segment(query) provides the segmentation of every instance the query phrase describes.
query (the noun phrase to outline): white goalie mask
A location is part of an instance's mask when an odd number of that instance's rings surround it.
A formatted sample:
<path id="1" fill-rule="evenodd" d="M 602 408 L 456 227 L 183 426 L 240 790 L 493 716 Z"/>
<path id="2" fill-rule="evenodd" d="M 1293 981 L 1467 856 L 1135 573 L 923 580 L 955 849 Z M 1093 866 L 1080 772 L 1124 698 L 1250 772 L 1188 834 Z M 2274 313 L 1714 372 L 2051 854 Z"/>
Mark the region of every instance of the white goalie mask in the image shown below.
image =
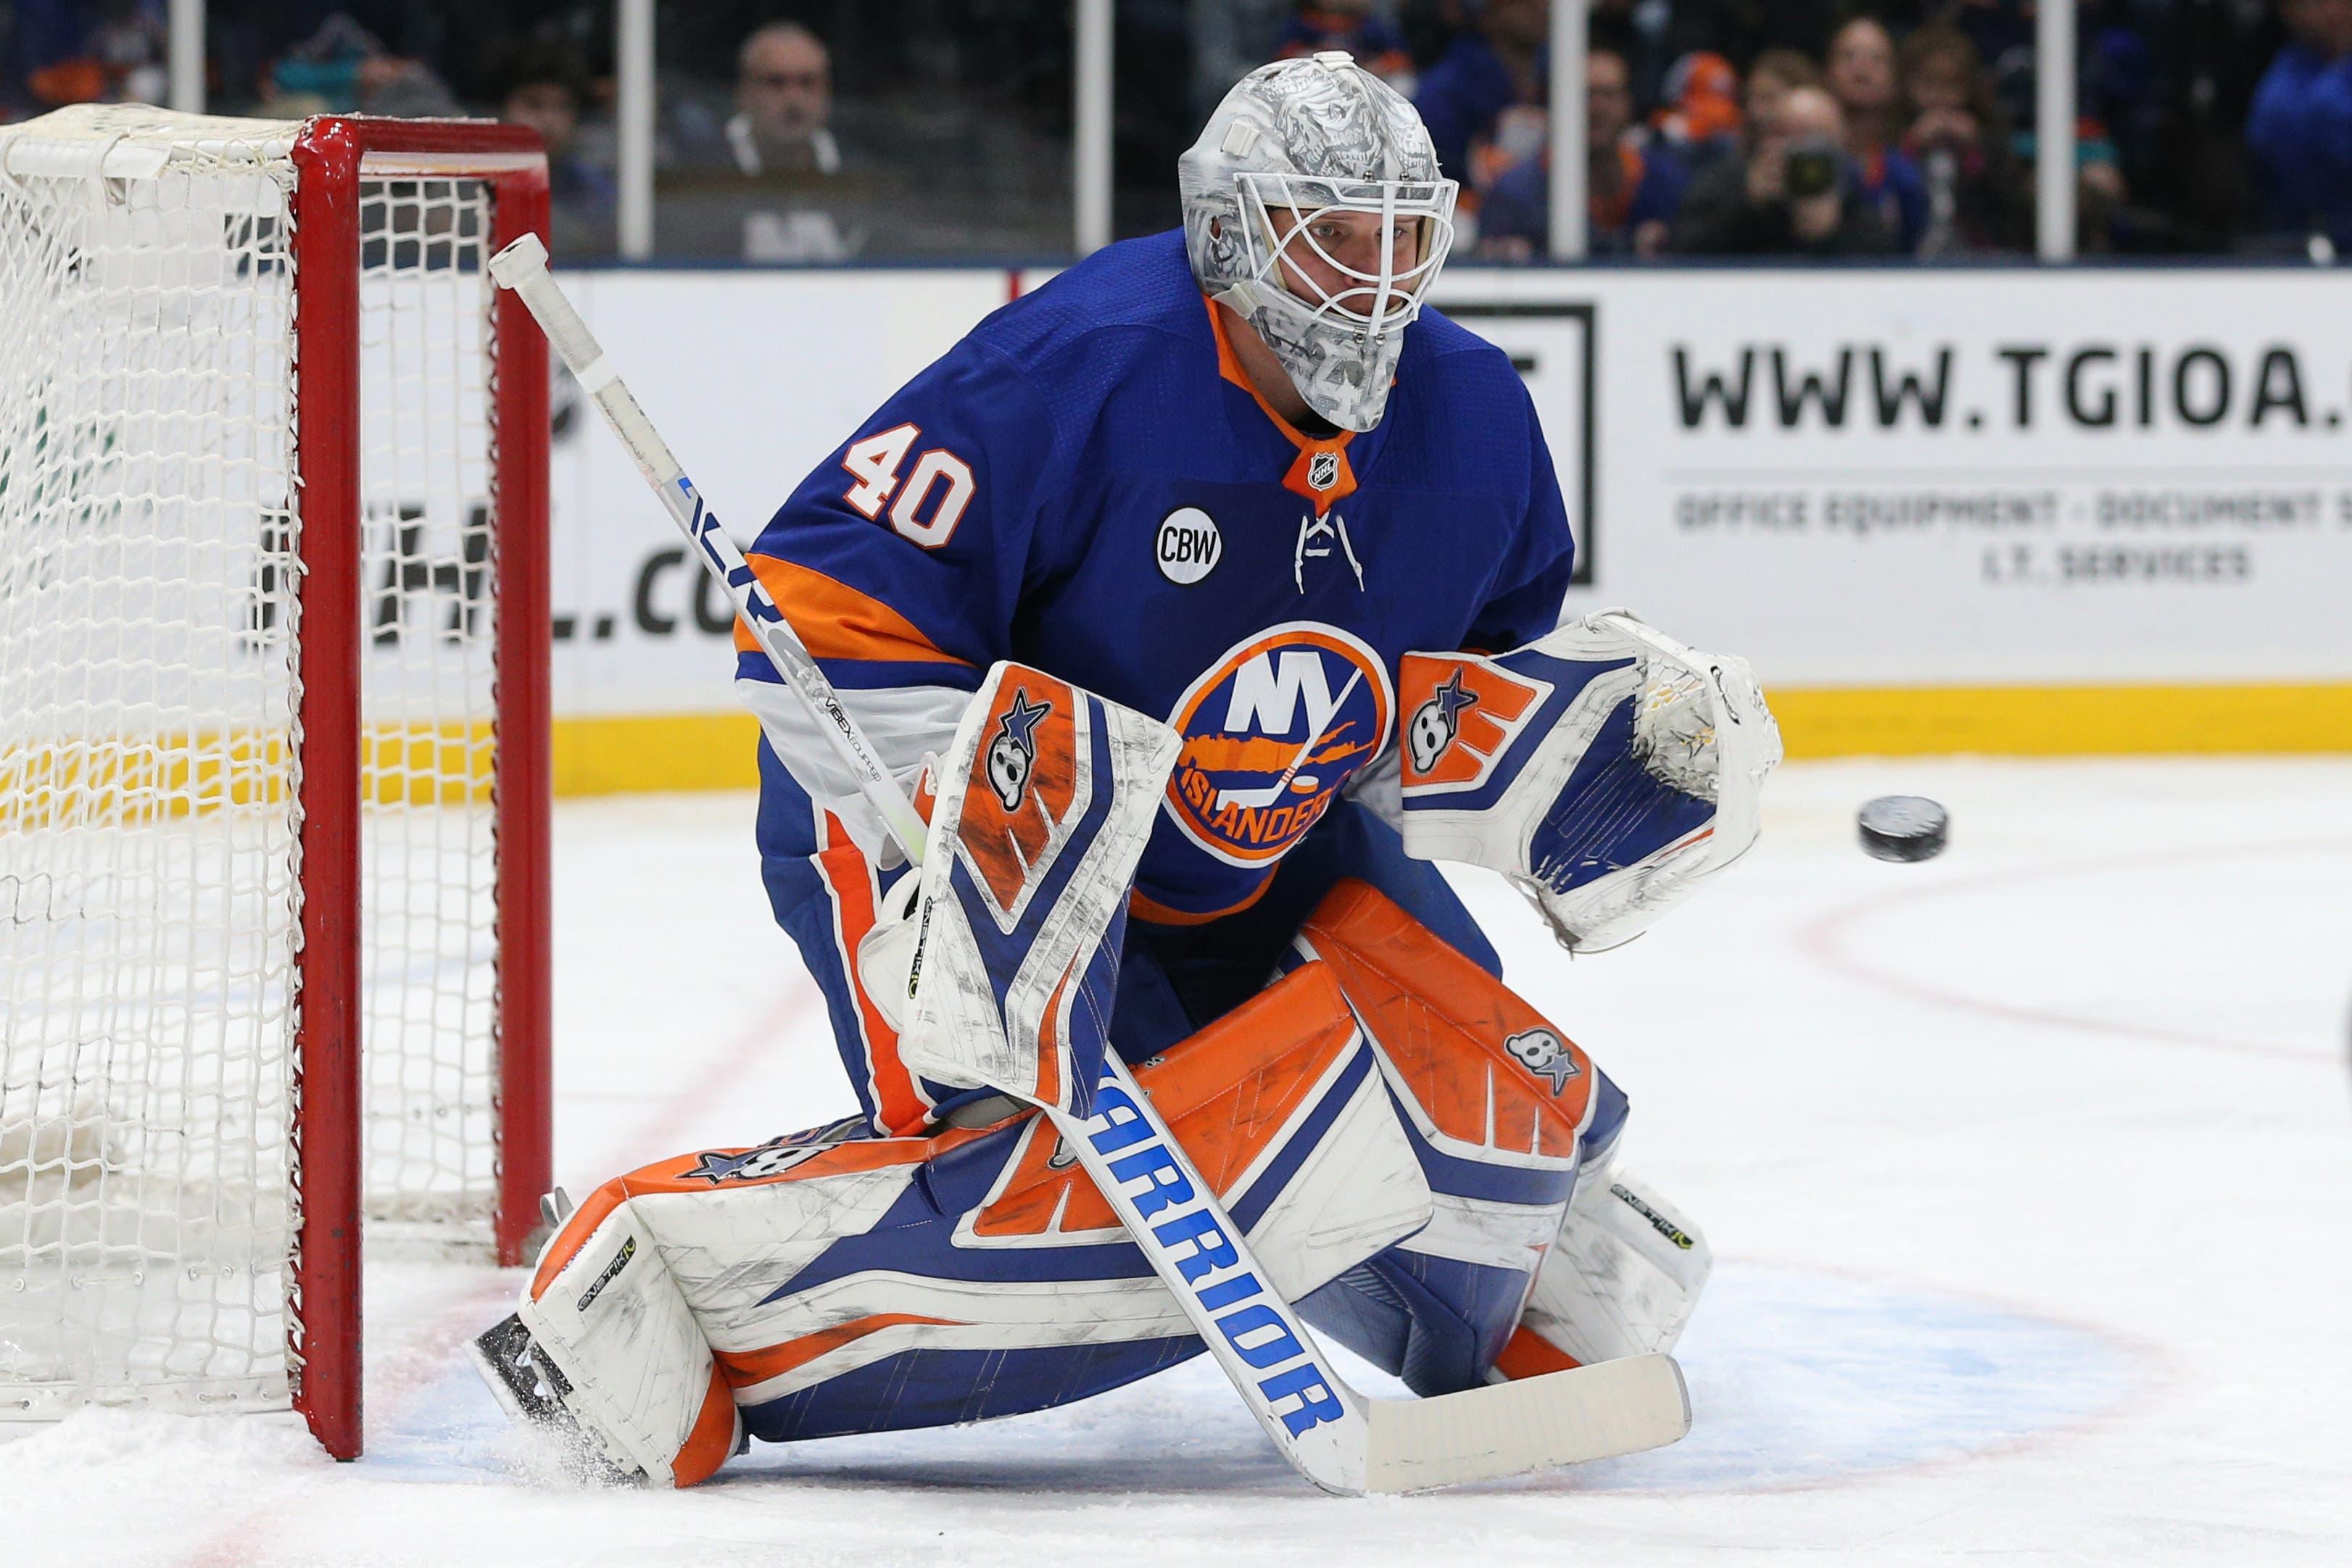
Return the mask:
<path id="1" fill-rule="evenodd" d="M 1248 74 L 1227 93 L 1194 145 L 1178 162 L 1189 263 L 1203 291 L 1241 316 L 1273 350 L 1315 413 L 1345 430 L 1369 431 L 1381 419 L 1408 327 L 1451 247 L 1457 183 L 1441 177 L 1433 141 L 1411 103 L 1340 51 L 1270 64 Z M 1355 265 L 1334 254 L 1315 220 L 1333 213 L 1375 214 L 1376 262 L 1347 246 Z"/>

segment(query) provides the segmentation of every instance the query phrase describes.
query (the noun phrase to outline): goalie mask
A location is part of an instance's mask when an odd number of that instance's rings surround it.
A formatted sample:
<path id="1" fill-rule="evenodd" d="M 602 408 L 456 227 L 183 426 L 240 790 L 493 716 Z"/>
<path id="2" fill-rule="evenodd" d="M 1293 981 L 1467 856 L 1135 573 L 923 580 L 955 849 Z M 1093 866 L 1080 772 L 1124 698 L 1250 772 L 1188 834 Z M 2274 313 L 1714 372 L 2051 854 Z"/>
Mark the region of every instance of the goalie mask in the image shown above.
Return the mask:
<path id="1" fill-rule="evenodd" d="M 1239 314 L 1272 349 L 1311 410 L 1339 428 L 1366 432 L 1380 423 L 1402 347 L 1403 335 L 1451 246 L 1456 183 L 1441 177 L 1433 143 L 1412 104 L 1342 53 L 1329 52 L 1262 67 L 1235 84 L 1178 165 L 1189 262 L 1204 292 Z"/>

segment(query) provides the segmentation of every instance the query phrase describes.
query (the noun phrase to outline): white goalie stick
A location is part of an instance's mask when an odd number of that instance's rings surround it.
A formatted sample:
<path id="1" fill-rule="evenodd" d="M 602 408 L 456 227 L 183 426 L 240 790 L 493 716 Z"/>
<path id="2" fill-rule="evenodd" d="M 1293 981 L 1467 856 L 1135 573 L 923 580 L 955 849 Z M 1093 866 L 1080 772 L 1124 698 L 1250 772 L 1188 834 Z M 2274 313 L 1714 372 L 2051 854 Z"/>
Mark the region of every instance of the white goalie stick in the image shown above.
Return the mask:
<path id="1" fill-rule="evenodd" d="M 1487 1479 L 1662 1447 L 1685 1436 L 1691 1419 L 1681 1370 L 1666 1354 L 1635 1356 L 1425 1399 L 1373 1400 L 1347 1386 L 1286 1301 L 1263 1282 L 1270 1277 L 1114 1050 L 1107 1050 L 1093 1116 L 1083 1121 L 1050 1103 L 1038 1105 L 1107 1199 L 1272 1441 L 1300 1473 L 1325 1490 L 1346 1495 L 1401 1492 Z M 788 683 L 808 706 L 911 862 L 923 860 L 926 827 L 737 548 L 721 528 L 548 270 L 545 247 L 528 235 L 501 250 L 488 264 L 494 280 L 520 295 L 583 390 L 593 398 L 709 570 L 726 584 L 738 612 Z M 1151 1218 L 1138 1207 L 1138 1196 L 1155 1200 Z M 1179 1186 L 1190 1187 L 1186 1199 L 1163 1202 Z"/>

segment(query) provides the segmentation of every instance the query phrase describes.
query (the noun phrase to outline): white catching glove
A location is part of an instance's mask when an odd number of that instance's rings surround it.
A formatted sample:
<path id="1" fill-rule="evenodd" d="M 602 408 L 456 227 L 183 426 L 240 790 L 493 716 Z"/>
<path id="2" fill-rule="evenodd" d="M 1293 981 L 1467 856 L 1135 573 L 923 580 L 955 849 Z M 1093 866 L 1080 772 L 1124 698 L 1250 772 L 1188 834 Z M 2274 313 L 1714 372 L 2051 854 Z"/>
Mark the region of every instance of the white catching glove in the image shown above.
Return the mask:
<path id="1" fill-rule="evenodd" d="M 1509 876 L 1535 903 L 1563 946 L 1582 953 L 1629 941 L 1708 875 L 1743 854 L 1759 834 L 1761 783 L 1783 754 L 1779 730 L 1744 660 L 1702 653 L 1654 631 L 1624 611 L 1609 611 L 1564 624 L 1539 640 L 1507 654 L 1405 653 L 1400 669 L 1401 784 L 1405 849 L 1419 858 L 1484 865 Z"/>

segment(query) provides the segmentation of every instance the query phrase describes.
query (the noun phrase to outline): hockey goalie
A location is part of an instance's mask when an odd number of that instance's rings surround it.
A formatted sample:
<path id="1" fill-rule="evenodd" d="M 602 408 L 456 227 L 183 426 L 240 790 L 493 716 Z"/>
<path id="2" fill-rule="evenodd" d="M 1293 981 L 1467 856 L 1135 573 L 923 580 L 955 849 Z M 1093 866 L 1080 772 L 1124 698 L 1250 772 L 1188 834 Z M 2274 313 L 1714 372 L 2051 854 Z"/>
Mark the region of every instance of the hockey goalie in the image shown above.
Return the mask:
<path id="1" fill-rule="evenodd" d="M 1699 1227 L 1615 1158 L 1628 1100 L 1567 1030 L 1505 988 L 1496 950 L 1433 862 L 1475 863 L 1511 878 L 1565 948 L 1590 953 L 1625 942 L 1750 845 L 1779 735 L 1744 664 L 1696 652 L 1620 611 L 1561 621 L 1573 541 L 1528 394 L 1506 355 L 1423 304 L 1450 247 L 1454 193 L 1411 105 L 1341 54 L 1268 65 L 1235 86 L 1180 164 L 1183 231 L 1112 246 L 991 317 L 877 412 L 783 503 L 749 556 L 751 568 L 929 823 L 914 867 L 755 638 L 743 632 L 738 685 L 763 725 L 758 841 L 772 909 L 819 983 L 861 1115 L 752 1146 L 691 1152 L 615 1178 L 561 1218 L 513 1315 L 478 1341 L 478 1355 L 512 1413 L 561 1430 L 601 1468 L 656 1485 L 690 1486 L 754 1439 L 782 1441 L 971 1421 L 1082 1400 L 1200 1354 L 1202 1340 L 1042 1111 L 1093 1113 L 1106 1051 L 1121 1058 L 1286 1300 L 1316 1329 L 1433 1396 L 1671 1348 L 1709 1272 Z"/>

